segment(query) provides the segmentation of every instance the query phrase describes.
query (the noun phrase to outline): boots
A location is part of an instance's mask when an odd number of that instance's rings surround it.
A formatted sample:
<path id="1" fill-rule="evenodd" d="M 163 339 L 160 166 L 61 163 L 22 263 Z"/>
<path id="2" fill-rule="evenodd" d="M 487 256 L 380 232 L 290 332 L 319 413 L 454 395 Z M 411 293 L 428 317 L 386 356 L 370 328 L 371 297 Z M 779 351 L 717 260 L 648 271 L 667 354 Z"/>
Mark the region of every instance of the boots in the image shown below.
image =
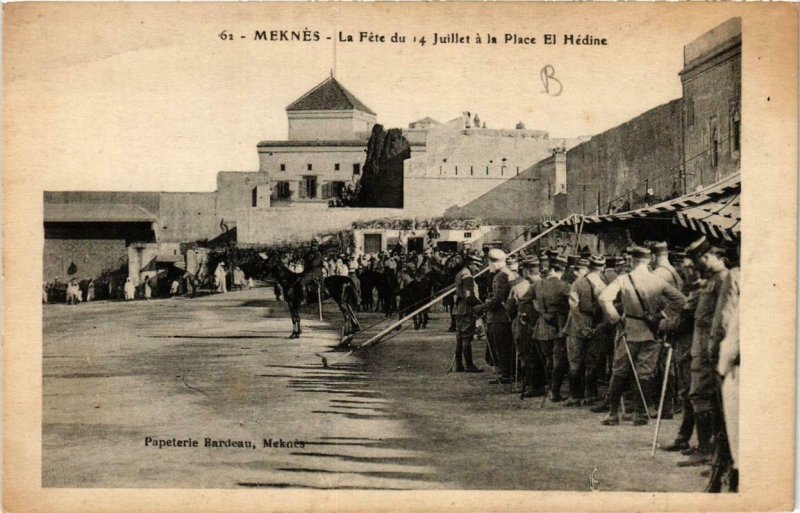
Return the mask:
<path id="1" fill-rule="evenodd" d="M 647 425 L 649 421 L 649 413 L 646 409 L 641 397 L 638 397 L 637 399 L 633 421 L 633 425 L 638 426 Z M 642 379 L 640 382 L 645 397 L 649 397 L 650 393 L 652 380 L 648 379 Z"/>
<path id="2" fill-rule="evenodd" d="M 456 341 L 455 364 L 455 372 L 464 372 L 464 367 L 462 363 L 463 341 L 461 337 L 457 337 Z"/>
<path id="3" fill-rule="evenodd" d="M 570 398 L 562 404 L 563 407 L 582 406 L 583 394 L 580 377 L 577 372 L 570 370 L 568 378 L 570 394 Z"/>
<path id="4" fill-rule="evenodd" d="M 555 403 L 563 400 L 563 397 L 561 395 L 561 390 L 563 381 L 566 371 L 562 366 L 555 362 L 555 367 L 553 371 L 553 375 L 551 385 L 551 401 Z"/>
<path id="5" fill-rule="evenodd" d="M 483 372 L 483 369 L 477 368 L 473 362 L 472 347 L 472 339 L 473 338 L 469 337 L 463 340 L 463 354 L 465 366 L 465 372 L 472 373 L 478 373 Z"/>
<path id="6" fill-rule="evenodd" d="M 695 420 L 694 411 L 689 401 L 684 401 L 683 408 L 683 418 L 677 435 L 675 441 L 662 449 L 673 452 L 676 451 L 682 451 L 689 448 L 689 441 L 694 430 Z"/>
<path id="7" fill-rule="evenodd" d="M 588 404 L 594 403 L 598 399 L 597 382 L 597 369 L 591 368 L 592 369 L 587 369 L 585 383 L 585 403 Z"/>
<path id="8" fill-rule="evenodd" d="M 698 445 L 695 451 L 690 455 L 689 459 L 678 463 L 677 466 L 682 467 L 701 466 L 711 463 L 711 439 L 712 435 L 711 418 L 710 412 L 704 411 L 702 412 L 695 412 L 695 417 L 698 441 Z"/>
<path id="9" fill-rule="evenodd" d="M 609 411 L 607 418 L 602 421 L 602 424 L 610 426 L 619 424 L 619 417 L 618 412 L 622 394 L 622 390 L 624 383 L 624 379 L 619 376 L 612 375 L 609 385 L 608 395 Z"/>

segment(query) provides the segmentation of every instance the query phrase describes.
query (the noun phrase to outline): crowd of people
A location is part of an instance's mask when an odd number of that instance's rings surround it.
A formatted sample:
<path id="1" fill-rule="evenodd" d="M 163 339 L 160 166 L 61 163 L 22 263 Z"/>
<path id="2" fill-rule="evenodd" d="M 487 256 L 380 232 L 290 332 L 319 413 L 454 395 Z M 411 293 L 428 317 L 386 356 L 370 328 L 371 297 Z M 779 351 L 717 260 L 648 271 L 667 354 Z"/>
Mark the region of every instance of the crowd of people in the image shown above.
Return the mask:
<path id="1" fill-rule="evenodd" d="M 42 300 L 43 304 L 54 303 L 65 303 L 72 305 L 104 299 L 132 301 L 138 299 L 148 300 L 157 297 L 195 296 L 201 288 L 209 289 L 213 293 L 224 293 L 230 290 L 252 289 L 255 285 L 252 277 L 248 278 L 239 266 L 235 266 L 230 272 L 226 268 L 224 262 L 219 262 L 213 274 L 201 272 L 196 275 L 188 272 L 173 275 L 149 273 L 135 285 L 130 277 L 126 277 L 123 282 L 121 277 L 104 276 L 97 279 L 89 278 L 81 280 L 74 278 L 62 283 L 58 277 L 49 282 L 44 282 L 42 290 Z"/>
<path id="2" fill-rule="evenodd" d="M 456 291 L 442 303 L 451 316 L 450 330 L 457 335 L 452 367 L 455 372 L 476 373 L 485 372 L 475 362 L 471 343 L 485 334 L 487 341 L 484 360 L 497 374 L 489 381 L 522 398 L 538 397 L 545 401 L 604 414 L 600 424 L 615 427 L 624 422 L 643 427 L 660 414 L 662 420 L 682 416 L 677 438 L 661 449 L 681 452 L 686 458 L 677 465 L 703 468 L 710 475 L 709 491 L 721 491 L 724 481 L 732 492 L 738 488 L 738 303 L 739 271 L 736 255 L 701 238 L 680 251 L 672 251 L 664 241 L 629 247 L 618 255 L 594 255 L 587 249 L 571 255 L 568 246 L 510 256 L 497 247 L 451 252 L 430 249 L 420 252 L 393 251 L 354 256 L 333 253 L 322 261 L 322 275 L 350 276 L 359 291 L 357 310 L 382 313 L 386 318 L 400 318 L 424 305 L 439 292 L 452 285 Z M 421 312 L 412 319 L 415 330 L 427 327 L 427 312 Z"/>
<path id="3" fill-rule="evenodd" d="M 537 397 L 568 407 L 587 407 L 594 412 L 604 412 L 603 426 L 616 426 L 627 419 L 637 426 L 647 425 L 653 417 L 671 418 L 680 411 L 682 418 L 677 438 L 662 449 L 681 452 L 687 457 L 678 466 L 706 466 L 711 477 L 708 491 L 720 492 L 724 478 L 732 492 L 738 488 L 738 304 L 739 268 L 732 264 L 733 256 L 702 237 L 680 252 L 671 252 L 664 241 L 630 247 L 620 256 L 599 256 L 586 251 L 576 255 L 565 255 L 563 251 L 551 250 L 513 258 L 497 247 L 488 251 L 486 257 L 469 253 L 461 259 L 461 268 L 454 278 L 456 331 L 455 370 L 459 372 L 483 372 L 473 363 L 472 348 L 477 319 L 485 319 L 487 342 L 485 361 L 498 372 L 491 384 L 503 384 L 522 397 Z M 477 276 L 488 261 L 489 273 Z M 663 399 L 664 376 L 669 376 Z M 606 384 L 605 393 L 600 395 L 601 384 Z M 696 445 L 689 444 L 696 432 Z M 482 279 L 492 285 L 482 288 Z"/>

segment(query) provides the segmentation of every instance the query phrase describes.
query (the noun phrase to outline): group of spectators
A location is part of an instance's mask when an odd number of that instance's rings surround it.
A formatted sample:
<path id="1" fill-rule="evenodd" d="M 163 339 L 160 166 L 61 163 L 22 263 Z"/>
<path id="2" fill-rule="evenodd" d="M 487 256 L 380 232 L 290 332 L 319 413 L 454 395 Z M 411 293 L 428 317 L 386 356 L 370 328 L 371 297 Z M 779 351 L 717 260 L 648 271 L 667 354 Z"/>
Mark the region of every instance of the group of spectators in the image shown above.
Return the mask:
<path id="1" fill-rule="evenodd" d="M 703 237 L 681 251 L 670 252 L 665 242 L 630 247 L 620 256 L 593 255 L 588 251 L 573 256 L 553 249 L 510 259 L 501 249 L 491 249 L 485 258 L 467 254 L 455 279 L 456 352 L 454 361 L 457 372 L 483 372 L 473 362 L 471 348 L 477 318 L 485 318 L 487 342 L 485 360 L 498 374 L 489 382 L 508 386 L 508 391 L 569 407 L 587 407 L 594 412 L 608 412 L 601 424 L 614 427 L 627 419 L 637 426 L 645 425 L 660 412 L 663 419 L 681 412 L 682 420 L 676 439 L 663 450 L 682 452 L 687 458 L 678 466 L 706 466 L 710 478 L 708 491 L 720 492 L 724 477 L 731 491 L 738 489 L 738 310 L 739 268 L 732 264 L 732 255 Z M 480 279 L 490 280 L 491 286 L 482 290 Z M 475 277 L 487 263 L 490 273 Z M 695 434 L 696 445 L 689 444 Z"/>

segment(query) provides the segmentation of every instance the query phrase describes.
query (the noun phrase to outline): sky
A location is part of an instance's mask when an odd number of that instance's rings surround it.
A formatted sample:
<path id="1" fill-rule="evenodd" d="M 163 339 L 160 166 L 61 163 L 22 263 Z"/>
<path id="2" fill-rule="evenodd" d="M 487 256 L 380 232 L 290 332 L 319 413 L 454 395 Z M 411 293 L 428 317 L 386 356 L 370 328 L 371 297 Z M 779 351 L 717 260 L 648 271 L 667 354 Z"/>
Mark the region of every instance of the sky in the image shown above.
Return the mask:
<path id="1" fill-rule="evenodd" d="M 649 109 L 681 96 L 680 71 L 683 64 L 683 46 L 731 16 L 712 6 L 653 4 L 420 4 L 183 4 L 12 4 L 6 7 L 4 26 L 4 74 L 6 157 L 20 180 L 30 179 L 46 190 L 139 190 L 214 191 L 217 172 L 258 170 L 257 141 L 286 139 L 286 106 L 329 75 L 334 65 L 334 44 L 339 32 L 359 38 L 359 32 L 406 36 L 406 44 L 358 42 L 336 43 L 336 78 L 378 115 L 378 122 L 387 127 L 403 127 L 425 115 L 444 122 L 466 111 L 477 112 L 490 128 L 513 128 L 520 120 L 530 129 L 547 130 L 551 137 L 572 137 L 596 134 L 624 122 Z M 319 33 L 320 41 L 255 41 L 256 30 L 306 30 Z M 607 39 L 607 46 L 566 46 L 560 43 L 566 33 Z M 548 64 L 563 88 L 559 96 L 545 94 L 540 72 Z M 431 45 L 433 33 L 470 36 L 470 44 Z M 538 39 L 535 45 L 503 44 L 505 33 Z M 543 46 L 543 34 L 556 34 L 559 45 Z M 494 34 L 499 43 L 486 44 L 485 34 Z M 411 42 L 414 37 L 426 36 L 426 46 Z M 476 33 L 484 38 L 484 44 L 475 44 Z M 218 37 L 224 29 L 232 41 Z"/>

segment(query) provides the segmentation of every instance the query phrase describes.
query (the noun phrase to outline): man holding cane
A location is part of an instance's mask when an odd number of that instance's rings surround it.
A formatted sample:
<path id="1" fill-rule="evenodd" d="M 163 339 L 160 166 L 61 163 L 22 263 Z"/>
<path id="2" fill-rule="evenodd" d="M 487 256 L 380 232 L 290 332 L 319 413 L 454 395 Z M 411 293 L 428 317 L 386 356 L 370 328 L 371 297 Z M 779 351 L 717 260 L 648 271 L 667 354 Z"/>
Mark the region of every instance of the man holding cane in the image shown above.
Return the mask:
<path id="1" fill-rule="evenodd" d="M 619 425 L 618 411 L 623 388 L 632 371 L 641 389 L 640 392 L 647 397 L 658 358 L 660 349 L 656 339 L 659 320 L 663 318 L 662 309 L 669 311 L 676 311 L 683 307 L 687 299 L 680 291 L 652 273 L 648 268 L 651 258 L 650 249 L 636 247 L 631 249 L 632 269 L 629 273 L 620 275 L 603 290 L 597 298 L 610 325 L 621 324 L 621 332 L 615 343 L 614 361 L 611 381 L 609 385 L 609 398 L 610 408 L 608 417 L 603 421 L 603 425 Z M 643 402 L 637 406 L 633 425 L 646 425 L 650 419 Z M 621 294 L 623 312 L 621 316 L 613 301 Z"/>

